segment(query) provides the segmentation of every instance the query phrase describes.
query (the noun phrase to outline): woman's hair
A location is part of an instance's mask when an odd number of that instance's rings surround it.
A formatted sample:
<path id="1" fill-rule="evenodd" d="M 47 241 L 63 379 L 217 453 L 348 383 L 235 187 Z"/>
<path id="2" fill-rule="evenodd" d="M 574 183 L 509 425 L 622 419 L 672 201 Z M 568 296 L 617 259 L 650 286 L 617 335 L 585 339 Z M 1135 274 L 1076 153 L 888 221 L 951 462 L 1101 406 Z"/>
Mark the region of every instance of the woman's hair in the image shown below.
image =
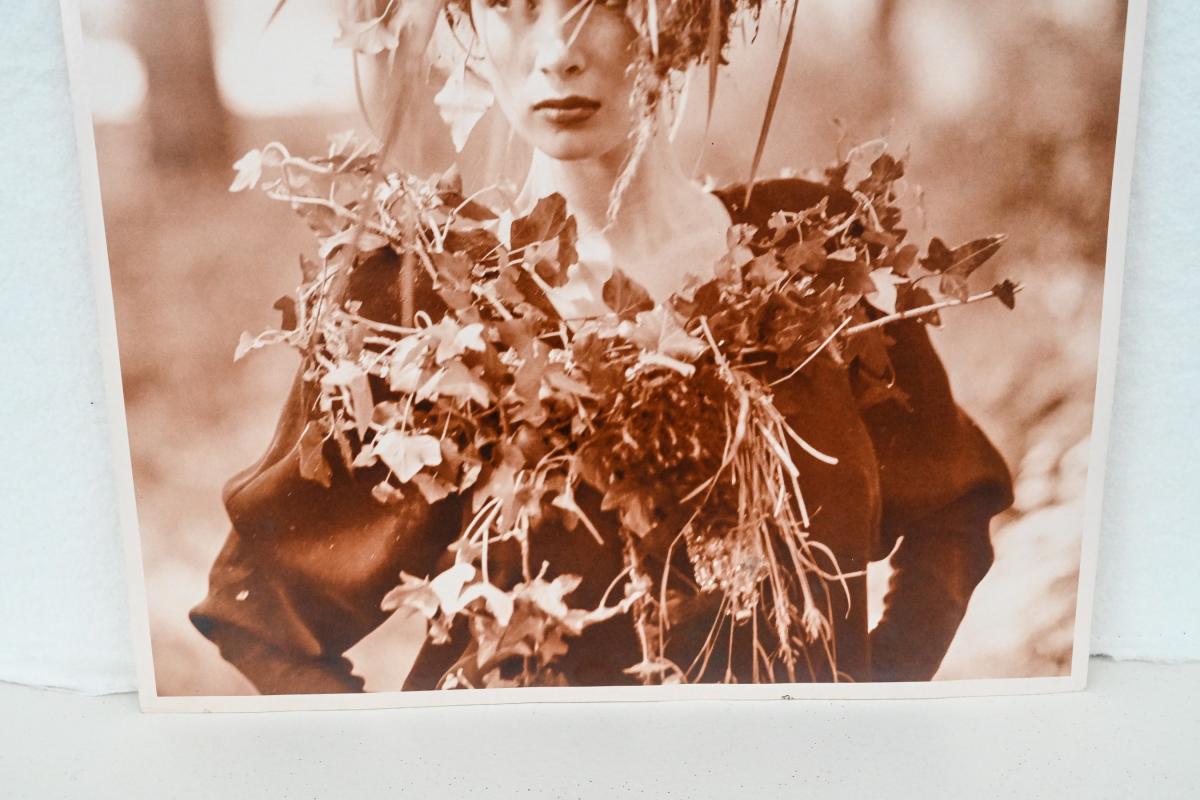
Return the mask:
<path id="1" fill-rule="evenodd" d="M 650 63 L 652 75 L 665 80 L 671 71 L 682 72 L 694 66 L 714 59 L 720 62 L 721 54 L 731 38 L 731 31 L 742 19 L 756 22 L 764 0 L 668 0 L 661 2 L 642 0 L 580 0 L 580 2 L 601 2 L 611 8 L 622 10 L 639 35 L 640 49 L 638 57 Z M 345 0 L 347 17 L 360 21 L 379 17 L 387 13 L 396 13 L 404 0 Z M 457 33 L 463 25 L 473 28 L 472 0 L 446 0 L 444 11 L 447 21 Z"/>

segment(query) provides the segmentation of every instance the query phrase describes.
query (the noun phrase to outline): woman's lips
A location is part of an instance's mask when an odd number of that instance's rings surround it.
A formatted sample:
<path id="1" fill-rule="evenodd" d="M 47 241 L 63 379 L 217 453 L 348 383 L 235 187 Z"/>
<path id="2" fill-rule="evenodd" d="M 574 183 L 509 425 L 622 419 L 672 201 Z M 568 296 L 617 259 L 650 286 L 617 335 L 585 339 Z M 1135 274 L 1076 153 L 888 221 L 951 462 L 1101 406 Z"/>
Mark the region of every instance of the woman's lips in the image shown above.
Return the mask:
<path id="1" fill-rule="evenodd" d="M 537 103 L 532 107 L 534 112 L 550 122 L 559 125 L 574 125 L 584 122 L 595 114 L 601 106 L 601 102 L 581 96 L 567 96 L 569 97 L 547 99 Z"/>

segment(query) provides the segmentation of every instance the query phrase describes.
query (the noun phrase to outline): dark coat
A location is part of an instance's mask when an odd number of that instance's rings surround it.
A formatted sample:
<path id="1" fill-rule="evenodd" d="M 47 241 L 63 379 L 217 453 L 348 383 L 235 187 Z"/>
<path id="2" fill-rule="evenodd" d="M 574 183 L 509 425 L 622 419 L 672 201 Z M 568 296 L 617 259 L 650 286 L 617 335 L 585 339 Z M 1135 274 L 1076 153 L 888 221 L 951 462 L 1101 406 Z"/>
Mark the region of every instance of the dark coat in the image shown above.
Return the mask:
<path id="1" fill-rule="evenodd" d="M 886 401 L 862 410 L 856 374 L 822 357 L 776 390 L 776 405 L 799 435 L 819 450 L 838 457 L 837 466 L 822 465 L 794 448 L 815 538 L 833 550 L 846 573 L 887 555 L 901 536 L 881 623 L 868 634 L 865 578 L 851 579 L 849 607 L 838 592 L 833 595 L 837 664 L 844 677 L 856 680 L 926 680 L 934 674 L 959 624 L 972 591 L 992 563 L 989 520 L 1011 503 L 1011 478 L 1000 454 L 953 400 L 945 371 L 921 323 L 908 321 L 888 325 L 895 380 L 911 402 Z M 349 475 L 331 451 L 332 486 L 325 488 L 300 476 L 298 442 L 308 416 L 301 401 L 303 386 L 297 377 L 267 453 L 225 485 L 224 501 L 234 527 L 212 570 L 209 595 L 190 613 L 193 624 L 265 694 L 359 691 L 363 686 L 342 654 L 386 620 L 379 601 L 398 581 L 399 573 L 431 574 L 463 526 L 465 508 L 457 495 L 430 506 L 413 492 L 397 505 L 382 506 L 369 491 L 383 476 L 369 470 Z M 581 574 L 584 580 L 570 599 L 574 606 L 594 605 L 623 565 L 613 512 L 600 512 L 596 495 L 582 487 L 577 500 L 605 535 L 603 547 L 584 531 L 534 530 L 535 563 L 548 560 L 555 572 Z M 572 685 L 614 685 L 634 682 L 623 670 L 641 659 L 628 618 L 589 627 L 564 658 L 561 669 Z M 741 205 L 742 186 L 718 192 L 735 222 L 762 225 L 774 211 L 808 209 L 829 193 L 817 184 L 790 179 L 760 182 L 747 209 Z M 355 271 L 348 293 L 364 303 L 362 314 L 378 320 L 396 319 L 399 303 L 392 264 L 368 264 Z M 430 688 L 461 652 L 461 642 L 423 648 L 408 678 L 406 688 Z M 680 651 L 696 652 L 713 619 L 701 613 L 672 631 L 671 640 Z M 726 658 L 719 646 L 703 679 L 718 680 L 726 673 Z M 418 289 L 418 305 L 435 309 L 442 305 L 427 286 Z M 749 680 L 749 662 L 733 660 L 738 680 Z M 818 670 L 816 680 L 832 679 Z"/>

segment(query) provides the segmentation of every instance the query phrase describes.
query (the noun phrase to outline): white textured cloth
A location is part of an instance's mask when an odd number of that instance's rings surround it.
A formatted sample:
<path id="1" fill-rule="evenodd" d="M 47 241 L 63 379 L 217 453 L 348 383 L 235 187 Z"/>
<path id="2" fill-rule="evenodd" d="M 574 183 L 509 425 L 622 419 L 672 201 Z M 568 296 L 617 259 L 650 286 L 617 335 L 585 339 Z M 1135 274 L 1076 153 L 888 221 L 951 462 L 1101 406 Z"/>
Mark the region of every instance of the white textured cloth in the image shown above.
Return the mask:
<path id="1" fill-rule="evenodd" d="M 8 3 L 0 33 L 0 150 L 5 156 L 0 167 L 0 214 L 0 341 L 5 342 L 0 359 L 0 477 L 5 509 L 0 526 L 0 679 L 97 693 L 133 689 L 134 670 L 101 365 L 92 270 L 89 266 L 71 102 L 57 2 Z"/>

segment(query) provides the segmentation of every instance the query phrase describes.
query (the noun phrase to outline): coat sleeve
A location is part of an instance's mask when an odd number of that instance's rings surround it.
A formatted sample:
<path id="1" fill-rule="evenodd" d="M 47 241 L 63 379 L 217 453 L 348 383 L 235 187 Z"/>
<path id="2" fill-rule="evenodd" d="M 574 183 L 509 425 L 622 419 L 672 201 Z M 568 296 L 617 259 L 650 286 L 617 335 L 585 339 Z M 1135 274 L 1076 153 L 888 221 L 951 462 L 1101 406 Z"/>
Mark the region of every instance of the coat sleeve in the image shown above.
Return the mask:
<path id="1" fill-rule="evenodd" d="M 927 680 L 935 673 L 964 614 L 968 599 L 991 564 L 990 519 L 1012 503 L 1011 477 L 1001 455 L 974 422 L 955 404 L 946 373 L 923 324 L 912 319 L 887 325 L 894 384 L 907 401 L 885 400 L 861 411 L 877 455 L 882 501 L 881 535 L 873 557 L 883 559 L 900 539 L 881 623 L 871 632 L 872 666 L 875 680 Z M 743 205 L 744 184 L 717 191 L 736 221 L 762 226 L 777 209 L 802 210 L 825 200 L 834 215 L 854 209 L 855 201 L 847 191 L 789 177 L 758 182 L 749 205 Z M 856 364 L 851 373 L 860 401 L 870 396 L 870 383 Z"/>
<path id="2" fill-rule="evenodd" d="M 894 380 L 907 402 L 888 399 L 862 411 L 879 460 L 883 509 L 879 558 L 885 555 L 901 540 L 892 560 L 894 571 L 886 594 L 882 619 L 871 635 L 874 680 L 928 680 L 936 671 L 960 623 L 973 590 L 991 566 L 990 519 L 1012 503 L 1012 481 L 1005 462 L 988 438 L 954 401 L 946 373 L 923 324 L 910 320 L 887 325 Z"/>
<path id="3" fill-rule="evenodd" d="M 262 694 L 361 691 L 363 684 L 342 654 L 385 620 L 380 600 L 399 580 L 400 570 L 427 575 L 460 529 L 461 500 L 454 495 L 430 506 L 417 491 L 407 492 L 398 504 L 384 505 L 371 496 L 371 488 L 384 477 L 383 467 L 347 472 L 332 440 L 325 444 L 325 456 L 333 471 L 327 487 L 302 476 L 300 439 L 310 416 L 305 403 L 315 392 L 297 375 L 268 450 L 258 462 L 228 481 L 222 496 L 233 527 L 211 571 L 208 595 L 189 615 L 196 628 L 219 647 L 222 656 L 240 670 Z M 388 279 L 387 264 L 374 264 L 350 290 L 381 304 L 394 281 Z M 428 307 L 433 301 L 427 296 L 419 307 Z M 379 320 L 381 308 L 369 309 Z"/>

